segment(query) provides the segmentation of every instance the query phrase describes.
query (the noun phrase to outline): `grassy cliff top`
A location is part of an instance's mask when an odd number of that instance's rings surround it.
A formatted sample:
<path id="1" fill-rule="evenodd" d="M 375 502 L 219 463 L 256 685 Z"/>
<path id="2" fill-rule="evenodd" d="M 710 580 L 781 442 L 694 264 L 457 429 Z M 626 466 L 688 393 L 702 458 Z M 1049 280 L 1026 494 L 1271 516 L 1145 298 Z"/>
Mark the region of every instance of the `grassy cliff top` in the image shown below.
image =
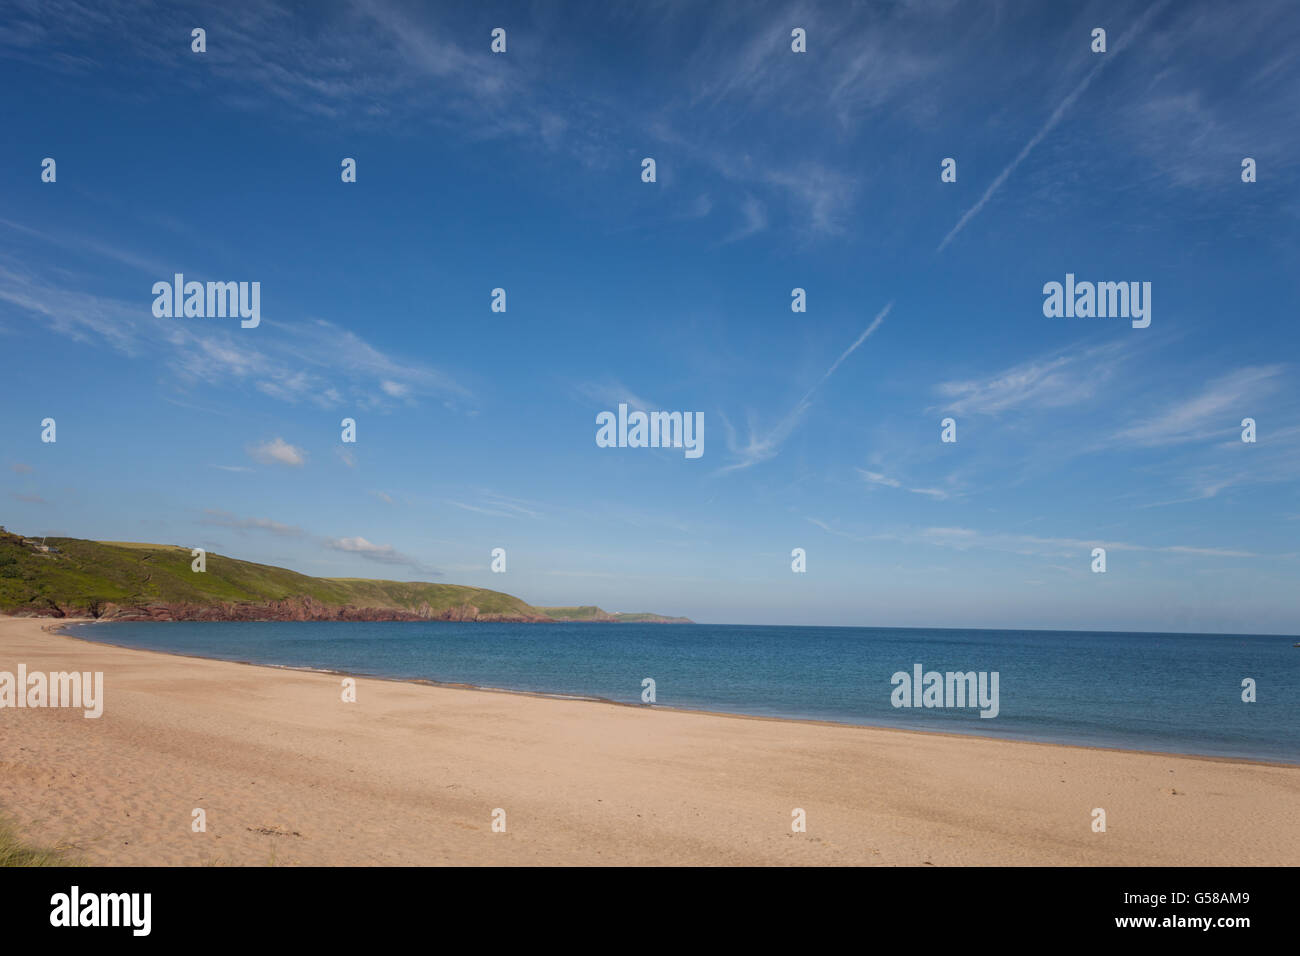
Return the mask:
<path id="1" fill-rule="evenodd" d="M 204 573 L 193 572 L 190 548 L 164 544 L 100 541 L 59 537 L 32 539 L 0 529 L 0 612 L 52 613 L 56 610 L 97 615 L 108 603 L 131 608 L 162 604 L 212 607 L 233 604 L 258 604 L 307 598 L 328 606 L 403 611 L 432 616 L 466 607 L 476 608 L 480 617 L 499 615 L 539 620 L 644 621 L 675 620 L 652 614 L 625 615 L 609 614 L 596 607 L 537 608 L 515 596 L 494 590 L 460 585 L 353 578 L 313 577 L 282 568 L 245 561 L 209 552 Z"/>
<path id="2" fill-rule="evenodd" d="M 43 539 L 48 552 L 40 550 L 39 542 L 7 532 L 0 534 L 0 612 L 44 606 L 91 609 L 109 603 L 121 605 L 259 603 L 307 597 L 325 604 L 416 611 L 425 603 L 435 612 L 471 604 L 484 614 L 541 615 L 518 597 L 496 591 L 459 585 L 342 578 L 318 578 L 277 567 L 245 561 L 209 552 L 206 556 L 206 572 L 193 572 L 190 549 L 172 545 L 57 538 Z"/>

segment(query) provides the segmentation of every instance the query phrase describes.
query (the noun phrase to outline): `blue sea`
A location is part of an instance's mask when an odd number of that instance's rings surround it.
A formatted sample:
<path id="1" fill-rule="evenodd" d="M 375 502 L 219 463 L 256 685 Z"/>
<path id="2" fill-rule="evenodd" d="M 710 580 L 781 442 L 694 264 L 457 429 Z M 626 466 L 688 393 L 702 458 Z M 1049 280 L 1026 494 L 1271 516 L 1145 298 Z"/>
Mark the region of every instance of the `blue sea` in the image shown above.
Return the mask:
<path id="1" fill-rule="evenodd" d="M 641 705 L 644 678 L 653 678 L 657 706 L 983 735 L 1052 742 L 1300 763 L 1300 651 L 1295 638 L 1272 636 L 997 630 L 629 624 L 276 623 L 110 623 L 70 628 L 77 637 L 134 647 L 259 664 L 597 698 Z M 998 715 L 981 719 L 978 707 L 894 707 L 896 672 L 911 674 L 918 663 L 925 672 L 998 672 Z M 1256 702 L 1242 702 L 1245 678 L 1255 681 Z"/>

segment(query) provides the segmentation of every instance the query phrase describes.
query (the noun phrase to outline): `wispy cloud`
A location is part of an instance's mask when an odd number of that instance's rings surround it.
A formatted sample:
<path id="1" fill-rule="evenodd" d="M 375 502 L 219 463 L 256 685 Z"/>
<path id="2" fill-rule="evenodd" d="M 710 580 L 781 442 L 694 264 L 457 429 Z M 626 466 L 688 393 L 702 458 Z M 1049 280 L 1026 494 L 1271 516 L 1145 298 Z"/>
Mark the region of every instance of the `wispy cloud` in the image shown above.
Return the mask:
<path id="1" fill-rule="evenodd" d="M 324 540 L 324 545 L 330 549 L 350 554 L 372 562 L 388 565 L 405 566 L 422 573 L 432 573 L 417 559 L 398 551 L 390 545 L 375 544 L 362 537 L 358 536 Z"/>
<path id="2" fill-rule="evenodd" d="M 544 517 L 528 502 L 491 493 L 485 493 L 479 503 L 473 504 L 448 499 L 445 503 L 464 510 L 498 517 L 515 518 L 523 517 L 538 519 Z"/>
<path id="3" fill-rule="evenodd" d="M 1057 408 L 1077 404 L 1093 397 L 1116 373 L 1121 363 L 1132 357 L 1133 351 L 1120 344 L 1059 350 L 1027 360 L 998 372 L 987 378 L 944 382 L 936 386 L 936 392 L 946 400 L 935 409 L 959 414 L 995 415 L 1019 408 Z"/>
<path id="4" fill-rule="evenodd" d="M 878 313 L 857 338 L 837 359 L 776 426 L 763 434 L 757 434 L 751 423 L 749 443 L 742 447 L 735 447 L 734 433 L 729 436 L 733 452 L 739 456 L 739 461 L 719 469 L 721 473 L 747 468 L 770 459 L 779 453 L 780 447 L 794 431 L 811 405 L 814 394 L 855 351 L 878 329 L 894 306 L 892 300 Z"/>
<path id="5" fill-rule="evenodd" d="M 439 572 L 431 568 L 419 559 L 399 551 L 391 545 L 376 544 L 361 536 L 330 537 L 311 533 L 298 526 L 262 517 L 243 517 L 218 509 L 206 509 L 199 523 L 208 526 L 226 528 L 242 533 L 248 531 L 262 531 L 285 539 L 300 539 L 316 546 L 351 555 L 371 562 L 394 566 L 405 566 L 423 575 L 440 576 Z"/>
<path id="6" fill-rule="evenodd" d="M 288 404 L 307 403 L 330 409 L 349 401 L 364 409 L 379 407 L 395 396 L 409 402 L 421 395 L 459 403 L 474 400 L 471 391 L 439 369 L 395 359 L 371 345 L 354 332 L 322 319 L 276 322 L 276 335 L 251 338 L 241 330 L 153 317 L 148 283 L 142 284 L 140 299 L 132 301 L 73 291 L 41 281 L 34 274 L 0 265 L 0 303 L 6 302 L 45 323 L 53 331 L 83 344 L 108 347 L 130 357 L 152 357 L 170 370 L 178 387 L 245 385 Z"/>
<path id="7" fill-rule="evenodd" d="M 930 527 L 919 532 L 915 540 L 960 549 L 980 548 L 1011 552 L 1026 555 L 1054 555 L 1060 557 L 1076 557 L 1081 554 L 1089 554 L 1092 548 L 1101 547 L 1108 551 L 1162 553 L 1214 557 L 1256 558 L 1262 555 L 1245 550 L 1183 545 L 1146 545 L 1099 538 L 1048 537 L 1009 533 L 986 533 L 963 527 Z"/>
<path id="8" fill-rule="evenodd" d="M 248 454 L 255 460 L 265 464 L 280 464 L 296 467 L 304 466 L 307 457 L 306 452 L 299 448 L 286 442 L 281 437 L 277 437 L 273 440 L 250 446 L 247 450 Z"/>
<path id="9" fill-rule="evenodd" d="M 780 189 L 793 198 L 808 232 L 814 235 L 829 236 L 842 235 L 846 230 L 850 207 L 858 187 L 851 177 L 835 170 L 822 163 L 808 160 L 787 168 L 770 168 L 764 171 L 760 178 L 762 182 Z"/>
<path id="10" fill-rule="evenodd" d="M 229 512 L 213 509 L 206 509 L 200 523 L 209 526 L 222 527 L 240 531 L 251 530 L 266 531 L 282 537 L 297 538 L 304 537 L 306 533 L 299 527 L 278 522 L 267 518 L 249 517 L 241 518 Z"/>
<path id="11" fill-rule="evenodd" d="M 1265 396 L 1277 388 L 1279 375 L 1284 371 L 1281 365 L 1242 368 L 1218 378 L 1196 395 L 1169 405 L 1159 413 L 1117 433 L 1115 438 L 1143 445 L 1159 445 L 1200 440 L 1227 434 L 1240 428 L 1239 423 L 1244 417 L 1261 414 Z"/>
<path id="12" fill-rule="evenodd" d="M 821 519 L 805 516 L 805 520 L 821 529 L 827 533 L 836 536 L 858 541 L 865 541 L 872 540 L 872 536 L 855 534 L 835 527 Z"/>
<path id="13" fill-rule="evenodd" d="M 25 237 L 34 238 L 65 250 L 73 250 L 126 265 L 146 275 L 161 276 L 168 273 L 170 266 L 157 258 L 136 253 L 118 243 L 105 242 L 83 235 L 68 234 L 54 235 L 5 218 L 0 218 L 0 225 Z"/>
<path id="14" fill-rule="evenodd" d="M 1242 559 L 1286 557 L 1282 555 L 1265 555 L 1243 549 L 1185 545 L 1150 545 L 1109 539 L 1104 537 L 1091 538 L 1057 537 L 1004 532 L 988 532 L 961 526 L 935 526 L 864 534 L 850 532 L 819 519 L 807 516 L 806 520 L 830 534 L 858 541 L 887 541 L 912 545 L 926 545 L 962 551 L 975 550 L 989 550 L 1031 557 L 1047 557 L 1079 560 L 1091 556 L 1091 549 L 1101 547 L 1109 551 Z M 1074 570 L 1069 567 L 1048 563 L 1043 566 L 1064 570 Z"/>
<path id="15" fill-rule="evenodd" d="M 982 210 L 1015 170 L 1033 150 L 1055 127 L 1102 70 L 1109 64 L 1166 4 L 1167 0 L 1162 0 L 1147 8 L 1140 18 L 1110 46 L 1107 53 L 1097 56 L 1097 61 L 1080 82 L 1061 102 L 1035 134 L 1028 140 L 1011 162 L 996 176 L 976 203 L 963 214 L 937 247 L 936 253 L 941 252 Z"/>
<path id="16" fill-rule="evenodd" d="M 1164 507 L 1213 499 L 1224 493 L 1262 485 L 1294 483 L 1300 472 L 1300 425 L 1277 428 L 1277 418 L 1294 421 L 1294 406 L 1281 406 L 1270 400 L 1267 413 L 1256 424 L 1263 429 L 1255 444 L 1240 441 L 1240 418 L 1257 416 L 1237 414 L 1236 405 L 1211 415 L 1203 423 L 1166 417 L 1170 431 L 1161 433 L 1144 430 L 1138 445 L 1160 448 L 1182 443 L 1184 454 L 1165 456 L 1146 470 L 1159 480 L 1151 483 L 1162 496 L 1173 495 L 1138 505 L 1143 508 Z M 1252 409 L 1263 402 L 1249 402 Z M 1127 446 L 1134 440 L 1119 439 Z"/>
<path id="17" fill-rule="evenodd" d="M 946 499 L 950 497 L 950 493 L 941 489 L 908 487 L 903 484 L 900 480 L 889 477 L 881 473 L 859 468 L 857 470 L 861 477 L 868 483 L 896 489 L 900 489 L 911 493 L 941 499 Z"/>
<path id="18" fill-rule="evenodd" d="M 605 380 L 595 382 L 579 383 L 575 389 L 584 400 L 598 403 L 603 410 L 615 408 L 619 404 L 627 404 L 630 410 L 639 410 L 643 411 L 660 410 L 662 406 L 635 393 L 620 381 L 614 380 Z"/>
<path id="19" fill-rule="evenodd" d="M 1291 3 L 1281 0 L 1246 4 L 1177 3 L 1161 30 L 1152 32 L 1145 48 L 1148 82 L 1138 95 L 1125 98 L 1113 115 L 1114 132 L 1128 142 L 1173 187 L 1201 189 L 1222 181 L 1224 169 L 1235 169 L 1246 154 L 1278 170 L 1294 170 L 1300 148 L 1300 131 L 1294 123 L 1276 123 L 1275 116 L 1286 114 L 1300 95 L 1300 63 L 1291 52 L 1300 41 L 1300 26 Z"/>
<path id="20" fill-rule="evenodd" d="M 766 209 L 762 202 L 752 196 L 748 196 L 741 202 L 741 211 L 745 221 L 722 241 L 728 243 L 739 241 L 750 237 L 766 229 L 768 220 Z"/>

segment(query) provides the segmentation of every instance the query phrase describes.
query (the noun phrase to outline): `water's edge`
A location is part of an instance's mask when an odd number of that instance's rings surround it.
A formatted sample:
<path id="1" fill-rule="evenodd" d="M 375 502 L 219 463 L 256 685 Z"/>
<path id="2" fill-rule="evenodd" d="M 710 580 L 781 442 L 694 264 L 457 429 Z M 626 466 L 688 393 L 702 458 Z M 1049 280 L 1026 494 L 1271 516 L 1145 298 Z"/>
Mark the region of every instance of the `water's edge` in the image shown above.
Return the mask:
<path id="1" fill-rule="evenodd" d="M 961 738 L 970 738 L 1114 752 L 1163 756 L 1294 769 L 1300 765 L 1300 755 L 1294 760 L 1236 755 L 1210 754 L 1189 750 L 1115 746 L 1052 737 L 954 729 L 933 729 L 784 714 L 777 715 L 728 710 L 717 710 L 699 706 L 685 707 L 657 703 L 649 706 L 596 695 L 540 690 L 515 686 L 484 684 L 352 669 L 342 669 L 277 663 L 163 649 L 74 633 L 75 628 L 93 628 L 97 631 L 110 629 L 113 624 L 164 624 L 169 622 L 119 622 L 84 621 L 50 627 L 50 633 L 95 644 L 189 659 L 217 661 L 275 670 L 288 670 L 491 693 L 509 694 L 545 699 L 578 701 L 641 709 L 667 710 L 676 713 L 699 714 L 736 719 L 801 723 L 840 728 L 851 730 L 857 728 L 907 734 L 922 734 Z"/>

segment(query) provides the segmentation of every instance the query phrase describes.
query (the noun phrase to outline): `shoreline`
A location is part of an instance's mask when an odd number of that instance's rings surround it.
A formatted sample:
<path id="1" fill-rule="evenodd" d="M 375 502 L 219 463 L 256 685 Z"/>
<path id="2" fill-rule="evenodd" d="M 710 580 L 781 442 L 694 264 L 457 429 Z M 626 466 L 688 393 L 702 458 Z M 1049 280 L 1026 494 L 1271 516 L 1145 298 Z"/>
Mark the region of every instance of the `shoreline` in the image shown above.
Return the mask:
<path id="1" fill-rule="evenodd" d="M 964 735 L 669 709 L 417 682 L 356 677 L 357 702 L 341 703 L 338 675 L 133 649 L 52 632 L 74 622 L 0 617 L 0 670 L 103 671 L 104 713 L 94 720 L 73 709 L 0 709 L 0 813 L 32 845 L 62 846 L 87 863 L 101 865 L 917 865 L 1213 866 L 1300 865 L 1300 767 L 1246 761 L 1102 749 Z M 1107 813 L 1107 831 L 1093 831 L 1094 809 Z M 792 829 L 792 813 L 806 811 L 806 831 Z M 207 815 L 203 833 L 191 829 L 196 809 Z M 497 810 L 509 821 L 503 833 L 492 829 Z"/>
<path id="2" fill-rule="evenodd" d="M 568 700 L 603 704 L 640 710 L 653 710 L 745 720 L 766 721 L 895 733 L 932 735 L 961 740 L 971 738 L 1116 753 L 1129 753 L 1295 769 L 1300 767 L 1300 754 L 1294 762 L 1256 757 L 1211 755 L 1199 753 L 1110 746 L 985 733 L 922 729 L 875 724 L 857 723 L 819 718 L 751 714 L 658 704 L 646 706 L 599 696 L 550 692 L 358 671 L 346 671 L 328 668 L 277 664 L 190 654 L 105 641 L 84 639 L 63 631 L 64 627 L 110 625 L 117 623 L 141 623 L 108 621 L 92 619 L 70 619 L 59 625 L 48 625 L 42 628 L 48 633 L 92 644 L 197 661 L 213 661 L 257 668 L 329 675 L 487 693 L 515 695 L 545 700 Z"/>

